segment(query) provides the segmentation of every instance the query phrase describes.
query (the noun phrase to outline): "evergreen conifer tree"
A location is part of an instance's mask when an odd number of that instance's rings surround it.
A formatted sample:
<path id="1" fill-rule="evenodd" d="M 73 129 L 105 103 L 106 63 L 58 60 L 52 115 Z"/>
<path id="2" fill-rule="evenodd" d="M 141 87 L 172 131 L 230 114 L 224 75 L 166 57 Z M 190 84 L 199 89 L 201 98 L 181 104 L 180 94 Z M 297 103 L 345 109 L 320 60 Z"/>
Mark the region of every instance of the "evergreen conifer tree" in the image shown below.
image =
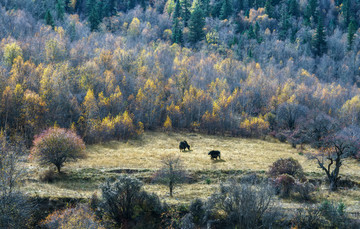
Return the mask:
<path id="1" fill-rule="evenodd" d="M 180 21 L 181 11 L 180 1 L 178 0 L 176 3 L 173 15 L 173 24 L 172 35 L 172 39 L 174 43 L 182 44 L 183 41 L 182 30 Z"/>
<path id="2" fill-rule="evenodd" d="M 203 39 L 205 35 L 203 30 L 204 24 L 205 26 L 205 21 L 202 10 L 200 6 L 201 5 L 197 5 L 191 15 L 189 23 L 189 38 L 190 42 L 195 43 L 202 40 Z"/>
<path id="3" fill-rule="evenodd" d="M 255 25 L 254 29 L 255 39 L 256 39 L 258 43 L 261 43 L 263 39 L 260 34 L 260 27 L 258 22 L 256 22 Z"/>
<path id="4" fill-rule="evenodd" d="M 316 16 L 316 10 L 318 5 L 318 1 L 316 0 L 309 0 L 308 3 L 308 4 L 305 10 L 304 15 L 304 19 L 306 24 L 310 24 L 310 19 L 312 16 L 315 20 Z"/>
<path id="5" fill-rule="evenodd" d="M 200 4 L 204 14 L 204 17 L 208 17 L 210 14 L 210 0 L 200 0 Z"/>
<path id="6" fill-rule="evenodd" d="M 115 0 L 107 0 L 104 5 L 104 16 L 109 17 L 114 16 L 116 13 L 115 4 Z"/>
<path id="7" fill-rule="evenodd" d="M 222 5 L 220 13 L 220 19 L 222 20 L 226 19 L 231 15 L 232 11 L 231 5 L 229 0 L 223 0 L 222 3 Z"/>
<path id="8" fill-rule="evenodd" d="M 283 5 L 281 13 L 281 17 L 279 33 L 279 38 L 280 40 L 284 40 L 286 39 L 288 34 L 288 30 L 290 27 L 289 17 L 288 12 L 285 5 Z"/>
<path id="9" fill-rule="evenodd" d="M 252 24 L 250 24 L 250 25 L 247 32 L 248 36 L 248 39 L 256 39 L 256 34 L 255 36 L 254 28 Z"/>
<path id="10" fill-rule="evenodd" d="M 273 10 L 274 10 L 271 2 L 273 1 L 270 0 L 266 0 L 265 7 L 265 12 L 271 19 L 274 15 L 273 14 Z"/>
<path id="11" fill-rule="evenodd" d="M 313 36 L 312 45 L 314 54 L 317 56 L 322 56 L 327 50 L 327 45 L 325 35 L 325 29 L 323 23 L 323 18 L 321 14 L 319 14 L 318 19 L 318 24 L 315 32 Z"/>
<path id="12" fill-rule="evenodd" d="M 348 44 L 348 50 L 349 52 L 352 48 L 353 41 L 355 33 L 356 33 L 357 27 L 356 22 L 353 20 L 351 20 L 348 27 L 348 34 L 347 38 Z"/>
<path id="13" fill-rule="evenodd" d="M 213 6 L 212 4 L 211 15 L 214 17 L 220 17 L 221 10 L 223 3 L 223 1 L 222 0 L 218 0 L 220 1 L 215 2 Z"/>
<path id="14" fill-rule="evenodd" d="M 288 3 L 288 10 L 289 14 L 293 16 L 298 17 L 300 14 L 299 4 L 298 4 L 297 0 L 289 0 Z"/>
<path id="15" fill-rule="evenodd" d="M 144 0 L 140 0 L 140 5 L 144 10 L 145 12 L 146 8 L 146 1 Z"/>
<path id="16" fill-rule="evenodd" d="M 188 26 L 188 22 L 191 16 L 190 7 L 191 9 L 191 4 L 190 0 L 181 0 L 182 14 L 181 15 L 182 18 L 184 22 L 184 26 L 186 27 Z M 180 1 L 180 0 L 177 0 L 179 1 Z"/>
<path id="17" fill-rule="evenodd" d="M 54 21 L 51 13 L 48 9 L 45 14 L 45 20 L 46 24 L 52 26 L 50 27 L 54 28 Z"/>
<path id="18" fill-rule="evenodd" d="M 88 20 L 90 24 L 90 28 L 92 32 L 93 31 L 97 29 L 101 19 L 100 20 L 98 6 L 99 6 L 96 0 L 88 0 L 87 3 L 87 8 L 89 16 L 88 15 Z"/>
<path id="19" fill-rule="evenodd" d="M 64 0 L 56 0 L 56 8 L 57 16 L 59 20 L 63 20 L 64 19 L 65 9 L 65 4 Z"/>
<path id="20" fill-rule="evenodd" d="M 172 38 L 173 42 L 178 44 L 182 44 L 183 40 L 183 35 L 181 26 L 179 18 L 175 18 L 174 21 L 172 34 Z"/>
<path id="21" fill-rule="evenodd" d="M 344 0 L 342 4 L 342 5 L 341 9 L 345 24 L 346 27 L 348 27 L 350 23 L 351 17 L 351 9 L 350 9 L 351 7 L 350 0 Z"/>

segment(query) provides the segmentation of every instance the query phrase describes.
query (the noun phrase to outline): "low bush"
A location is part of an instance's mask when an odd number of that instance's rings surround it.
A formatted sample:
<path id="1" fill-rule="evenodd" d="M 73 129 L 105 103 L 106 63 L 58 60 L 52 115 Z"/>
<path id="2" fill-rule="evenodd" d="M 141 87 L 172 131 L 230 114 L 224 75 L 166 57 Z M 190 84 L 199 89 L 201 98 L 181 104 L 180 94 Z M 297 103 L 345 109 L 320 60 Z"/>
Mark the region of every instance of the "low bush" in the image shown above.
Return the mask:
<path id="1" fill-rule="evenodd" d="M 279 175 L 274 181 L 274 185 L 276 189 L 276 193 L 283 197 L 288 197 L 295 183 L 295 179 L 291 175 L 285 174 L 281 174 L 283 175 Z"/>
<path id="2" fill-rule="evenodd" d="M 221 184 L 220 191 L 213 194 L 208 200 L 205 205 L 205 220 L 209 226 L 214 226 L 215 223 L 216 227 L 243 228 L 257 228 L 269 223 L 275 225 L 279 219 L 275 215 L 279 216 L 282 214 L 273 214 L 274 191 L 268 184 L 252 185 L 240 185 L 234 182 L 224 184 Z M 267 216 L 272 215 L 272 218 Z M 272 219 L 270 223 L 269 219 Z"/>
<path id="3" fill-rule="evenodd" d="M 295 178 L 295 179 L 299 179 L 302 181 L 306 180 L 302 167 L 298 161 L 292 158 L 288 158 L 286 159 L 280 158 L 271 165 L 268 172 L 269 176 L 275 178 L 283 174 L 287 174 Z"/>
<path id="4" fill-rule="evenodd" d="M 51 169 L 44 171 L 42 174 L 41 173 L 39 178 L 41 182 L 52 183 L 55 179 L 55 175 L 56 177 L 54 170 Z"/>
<path id="5" fill-rule="evenodd" d="M 80 206 L 67 208 L 63 210 L 58 210 L 47 216 L 45 220 L 41 222 L 41 226 L 45 228 L 54 229 L 64 229 L 62 228 L 71 229 L 85 228 L 90 229 L 103 229 L 104 227 L 98 222 L 94 213 L 88 206 L 84 205 L 78 205 Z"/>
<path id="6" fill-rule="evenodd" d="M 165 206 L 163 206 L 158 197 L 154 194 L 149 194 L 142 189 L 143 184 L 140 180 L 124 175 L 122 175 L 115 179 L 108 179 L 105 183 L 101 185 L 102 194 L 102 198 L 99 204 L 99 206 L 102 212 L 102 217 L 110 227 L 129 227 L 130 225 L 136 227 L 143 227 L 140 225 L 153 225 L 150 227 L 156 228 L 160 222 L 161 215 L 165 210 Z"/>

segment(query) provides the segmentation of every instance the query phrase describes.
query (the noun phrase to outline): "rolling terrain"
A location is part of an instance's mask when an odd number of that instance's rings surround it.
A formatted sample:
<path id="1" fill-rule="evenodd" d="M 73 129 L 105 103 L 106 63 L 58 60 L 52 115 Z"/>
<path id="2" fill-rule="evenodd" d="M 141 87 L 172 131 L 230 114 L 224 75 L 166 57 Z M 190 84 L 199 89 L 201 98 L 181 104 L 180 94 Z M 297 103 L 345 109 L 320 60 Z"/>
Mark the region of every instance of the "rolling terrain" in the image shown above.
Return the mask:
<path id="1" fill-rule="evenodd" d="M 250 174 L 254 174 L 263 179 L 270 165 L 278 159 L 292 157 L 300 162 L 308 179 L 322 181 L 320 188 L 314 192 L 314 199 L 319 202 L 325 199 L 342 201 L 347 205 L 347 210 L 353 212 L 360 209 L 359 199 L 360 193 L 356 188 L 343 189 L 333 193 L 328 192 L 323 173 L 317 166 L 315 161 L 307 159 L 305 152 L 312 149 L 306 148 L 303 154 L 289 144 L 270 139 L 262 140 L 214 136 L 195 133 L 181 133 L 145 132 L 141 138 L 124 142 L 113 141 L 103 144 L 90 145 L 87 149 L 88 157 L 75 163 L 66 164 L 61 175 L 55 175 L 54 182 L 44 182 L 39 179 L 46 170 L 40 167 L 34 162 L 29 162 L 30 174 L 24 188 L 27 193 L 44 197 L 59 198 L 88 198 L 95 193 L 99 194 L 99 185 L 108 177 L 115 177 L 120 173 L 125 173 L 138 178 L 145 183 L 145 189 L 158 195 L 162 199 L 171 204 L 188 203 L 196 197 L 206 198 L 218 189 L 220 182 L 225 181 L 231 178 L 239 179 Z M 167 186 L 152 183 L 153 174 L 161 167 L 161 158 L 170 154 L 178 155 L 181 159 L 190 179 L 188 183 L 176 187 L 174 191 L 174 197 L 170 199 Z M 355 160 L 347 159 L 341 169 L 342 178 L 358 182 L 359 178 L 360 166 Z M 283 207 L 296 207 L 302 204 L 294 198 L 282 200 Z M 211 160 L 207 153 L 211 149 L 221 150 L 221 160 Z M 185 139 L 192 146 L 190 151 L 180 152 L 178 146 L 179 142 Z"/>

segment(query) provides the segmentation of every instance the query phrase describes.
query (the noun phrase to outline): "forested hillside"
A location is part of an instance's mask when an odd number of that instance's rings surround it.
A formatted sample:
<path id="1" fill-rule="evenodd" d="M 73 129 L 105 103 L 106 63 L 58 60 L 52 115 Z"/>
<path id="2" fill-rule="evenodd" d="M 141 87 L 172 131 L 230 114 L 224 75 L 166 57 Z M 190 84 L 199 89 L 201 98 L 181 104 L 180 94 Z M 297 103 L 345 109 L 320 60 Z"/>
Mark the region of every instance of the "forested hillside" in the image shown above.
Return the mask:
<path id="1" fill-rule="evenodd" d="M 360 137 L 360 0 L 0 0 L 0 228 L 279 228 L 359 228 L 358 218 Z M 185 147 L 178 146 L 178 141 L 189 140 Z M 71 166 L 68 162 L 80 160 Z"/>
<path id="2" fill-rule="evenodd" d="M 28 146 L 30 146 L 34 136 L 55 123 L 61 127 L 74 128 L 89 143 L 116 138 L 126 138 L 140 134 L 144 129 L 169 128 L 183 128 L 211 133 L 228 133 L 245 136 L 260 136 L 271 131 L 274 135 L 284 130 L 294 131 L 320 115 L 334 122 L 339 121 L 343 126 L 359 124 L 360 99 L 359 88 L 360 39 L 358 29 L 360 3 L 356 0 L 311 0 L 307 1 L 249 0 L 234 1 L 230 0 L 185 0 L 181 1 L 167 0 L 134 1 L 122 0 L 72 0 L 35 1 L 19 0 L 2 0 L 0 12 L 0 57 L 1 127 L 10 135 L 19 134 L 25 137 Z"/>

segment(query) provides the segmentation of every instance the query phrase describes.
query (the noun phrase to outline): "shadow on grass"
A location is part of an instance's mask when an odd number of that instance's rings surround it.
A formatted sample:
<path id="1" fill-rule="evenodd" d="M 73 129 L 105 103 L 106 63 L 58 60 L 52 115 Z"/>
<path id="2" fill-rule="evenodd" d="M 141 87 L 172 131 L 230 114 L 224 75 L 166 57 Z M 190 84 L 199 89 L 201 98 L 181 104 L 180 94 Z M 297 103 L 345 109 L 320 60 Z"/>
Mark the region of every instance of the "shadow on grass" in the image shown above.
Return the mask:
<path id="1" fill-rule="evenodd" d="M 225 160 L 221 159 L 216 159 L 211 161 L 214 163 L 218 163 L 227 162 Z"/>
<path id="2" fill-rule="evenodd" d="M 55 173 L 52 182 L 47 182 L 50 184 L 58 188 L 71 190 L 78 191 L 92 191 L 98 188 L 100 184 L 104 182 L 107 177 L 111 177 L 113 175 L 103 173 L 103 172 L 93 169 L 82 169 L 84 170 L 72 171 L 63 171 L 60 173 Z"/>
<path id="3" fill-rule="evenodd" d="M 194 150 L 190 150 L 182 151 L 181 149 L 180 153 L 190 153 Z"/>

